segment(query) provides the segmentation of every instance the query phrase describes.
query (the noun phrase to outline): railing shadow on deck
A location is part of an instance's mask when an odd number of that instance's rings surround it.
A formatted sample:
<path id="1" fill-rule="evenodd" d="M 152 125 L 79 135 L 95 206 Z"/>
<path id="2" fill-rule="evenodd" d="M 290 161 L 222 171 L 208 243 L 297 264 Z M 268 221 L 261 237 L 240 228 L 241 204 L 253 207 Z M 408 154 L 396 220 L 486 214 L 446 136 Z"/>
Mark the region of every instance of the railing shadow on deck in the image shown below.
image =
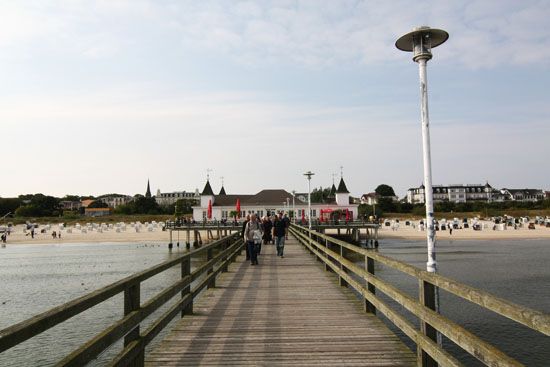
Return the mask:
<path id="1" fill-rule="evenodd" d="M 243 241 L 238 232 L 213 242 L 198 249 L 162 263 L 90 293 L 0 331 L 0 353 L 5 351 L 121 293 L 124 293 L 124 317 L 113 324 L 74 351 L 56 365 L 61 366 L 81 366 L 91 361 L 119 340 L 124 338 L 124 348 L 109 365 L 114 366 L 143 366 L 145 348 L 179 313 L 182 317 L 193 312 L 193 300 L 204 288 L 215 286 L 216 277 L 219 273 L 227 271 L 229 263 L 234 261 L 243 248 Z M 140 284 L 146 280 L 177 265 L 181 266 L 181 279 L 167 287 L 161 292 L 141 305 L 140 301 Z M 180 293 L 182 297 L 144 331 L 140 333 L 140 323 Z M 191 272 L 191 258 L 206 255 L 206 262 Z M 201 282 L 192 287 L 192 283 L 197 280 Z"/>
<path id="2" fill-rule="evenodd" d="M 449 319 L 434 311 L 434 294 L 437 288 L 441 289 L 490 311 L 494 312 L 526 326 L 545 335 L 550 335 L 550 315 L 518 305 L 443 276 L 425 271 L 413 266 L 380 254 L 372 250 L 362 248 L 301 226 L 291 225 L 290 231 L 306 249 L 325 265 L 326 270 L 332 271 L 337 275 L 341 286 L 350 286 L 364 298 L 364 312 L 373 313 L 380 312 L 417 345 L 418 366 L 463 366 L 458 360 L 442 348 L 441 344 L 437 342 L 437 332 L 441 333 L 461 348 L 488 366 L 522 366 L 522 364 Z M 375 261 L 415 278 L 419 284 L 419 301 L 374 275 Z M 377 289 L 398 303 L 420 320 L 420 331 L 402 315 L 391 308 L 376 295 Z M 345 251 L 365 258 L 365 267 L 360 266 L 345 257 Z M 358 281 L 357 277 L 365 282 Z"/>

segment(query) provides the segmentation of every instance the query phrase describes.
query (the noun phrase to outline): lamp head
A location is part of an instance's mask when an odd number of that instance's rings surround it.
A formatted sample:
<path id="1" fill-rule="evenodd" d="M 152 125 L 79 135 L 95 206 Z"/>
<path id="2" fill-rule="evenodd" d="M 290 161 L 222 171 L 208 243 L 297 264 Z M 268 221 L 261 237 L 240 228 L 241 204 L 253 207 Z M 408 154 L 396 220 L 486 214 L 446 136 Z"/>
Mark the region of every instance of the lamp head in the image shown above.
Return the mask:
<path id="1" fill-rule="evenodd" d="M 449 37 L 449 35 L 446 31 L 438 29 L 433 29 L 427 26 L 415 27 L 411 32 L 410 32 L 402 36 L 396 41 L 395 46 L 402 51 L 413 52 L 413 62 L 422 59 L 430 60 L 432 57 L 431 49 L 440 45 L 446 41 Z"/>

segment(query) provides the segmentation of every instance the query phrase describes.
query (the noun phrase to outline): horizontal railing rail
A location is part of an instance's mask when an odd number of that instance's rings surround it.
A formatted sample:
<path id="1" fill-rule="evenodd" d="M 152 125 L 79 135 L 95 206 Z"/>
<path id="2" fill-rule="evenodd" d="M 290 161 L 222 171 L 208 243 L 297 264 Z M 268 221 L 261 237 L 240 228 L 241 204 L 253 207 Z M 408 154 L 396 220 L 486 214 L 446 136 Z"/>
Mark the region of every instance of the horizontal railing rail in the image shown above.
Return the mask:
<path id="1" fill-rule="evenodd" d="M 477 359 L 489 366 L 522 366 L 520 363 L 459 325 L 429 308 L 424 293 L 428 287 L 437 287 L 463 299 L 522 324 L 545 335 L 550 335 L 550 315 L 504 300 L 489 293 L 458 282 L 449 278 L 422 270 L 415 267 L 380 254 L 372 250 L 362 248 L 301 226 L 292 225 L 290 230 L 305 247 L 321 261 L 325 263 L 325 267 L 338 275 L 341 285 L 351 287 L 364 298 L 366 312 L 375 313 L 379 311 L 416 343 L 420 365 L 432 365 L 438 363 L 445 366 L 461 366 L 459 362 L 439 345 L 434 335 L 427 332 L 431 326 Z M 376 262 L 418 279 L 420 294 L 417 300 L 376 276 L 373 271 Z M 376 296 L 377 289 L 405 308 L 421 321 L 420 330 L 404 317 Z M 346 258 L 344 249 L 365 258 L 365 268 Z M 332 247 L 337 247 L 339 252 L 334 251 Z M 364 284 L 356 279 L 364 279 Z"/>
<path id="2" fill-rule="evenodd" d="M 56 365 L 61 366 L 81 366 L 91 361 L 124 336 L 124 348 L 110 364 L 117 367 L 129 365 L 140 366 L 144 364 L 144 349 L 162 329 L 180 312 L 182 317 L 193 312 L 193 301 L 204 288 L 215 286 L 216 275 L 227 270 L 228 266 L 243 249 L 243 241 L 237 232 L 195 250 L 162 263 L 116 282 L 7 328 L 0 331 L 0 353 L 5 351 L 119 294 L 124 292 L 124 317 L 108 327 L 67 356 Z M 141 305 L 140 298 L 140 286 L 142 282 L 177 265 L 181 265 L 181 279 L 168 286 L 161 292 Z M 182 297 L 144 331 L 140 334 L 140 323 L 172 299 L 180 293 Z M 191 272 L 191 257 L 205 256 L 206 262 Z M 192 283 L 196 280 L 200 282 L 192 287 Z"/>

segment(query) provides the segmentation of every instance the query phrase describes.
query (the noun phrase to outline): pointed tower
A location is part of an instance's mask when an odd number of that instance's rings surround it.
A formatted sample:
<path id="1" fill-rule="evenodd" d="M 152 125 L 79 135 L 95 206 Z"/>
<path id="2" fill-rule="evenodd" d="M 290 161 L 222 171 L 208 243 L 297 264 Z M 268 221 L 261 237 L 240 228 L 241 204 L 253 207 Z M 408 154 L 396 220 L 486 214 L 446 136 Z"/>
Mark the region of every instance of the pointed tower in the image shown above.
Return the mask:
<path id="1" fill-rule="evenodd" d="M 333 183 L 329 193 L 328 196 L 329 199 L 333 199 L 335 198 L 336 190 L 337 192 L 335 184 Z"/>
<path id="2" fill-rule="evenodd" d="M 349 192 L 344 181 L 342 176 L 338 187 L 335 194 L 336 198 L 336 202 L 338 206 L 345 206 L 349 205 Z"/>
<path id="3" fill-rule="evenodd" d="M 204 208 L 208 207 L 209 200 L 213 205 L 214 203 L 214 199 L 215 197 L 213 191 L 209 182 L 209 180 L 208 179 L 203 190 L 200 196 L 200 205 L 203 209 Z"/>
<path id="4" fill-rule="evenodd" d="M 151 198 L 151 194 L 150 185 L 149 179 L 148 179 L 146 192 L 145 195 L 146 198 Z"/>
<path id="5" fill-rule="evenodd" d="M 223 186 L 222 185 L 221 191 L 220 189 L 219 195 L 226 195 L 226 192 Z"/>

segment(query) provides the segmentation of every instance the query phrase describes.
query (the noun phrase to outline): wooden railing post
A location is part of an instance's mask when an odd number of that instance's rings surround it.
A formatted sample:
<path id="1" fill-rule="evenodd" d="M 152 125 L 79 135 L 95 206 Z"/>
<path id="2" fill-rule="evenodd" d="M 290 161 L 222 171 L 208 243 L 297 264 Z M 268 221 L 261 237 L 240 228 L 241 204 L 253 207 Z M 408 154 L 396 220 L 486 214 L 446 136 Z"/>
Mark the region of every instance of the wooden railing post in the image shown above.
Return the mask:
<path id="1" fill-rule="evenodd" d="M 331 267 L 325 262 L 324 269 L 325 267 L 325 271 L 333 272 L 331 271 L 333 271 Z M 330 249 L 330 246 L 328 238 L 325 238 L 325 247 L 327 250 Z M 325 257 L 327 261 L 331 261 L 330 260 L 325 252 Z"/>
<path id="2" fill-rule="evenodd" d="M 140 284 L 139 282 L 130 286 L 124 290 L 124 314 L 125 316 L 135 311 L 139 310 L 140 306 Z M 135 341 L 140 339 L 140 329 L 139 325 L 138 325 L 124 337 L 124 347 Z M 132 367 L 140 367 L 144 366 L 144 348 L 139 353 L 134 359 L 131 364 Z"/>
<path id="3" fill-rule="evenodd" d="M 374 259 L 368 256 L 368 255 L 366 256 L 365 257 L 365 266 L 368 273 L 373 275 L 375 274 L 374 263 Z M 365 311 L 368 313 L 376 314 L 376 309 L 372 303 L 365 299 L 364 301 L 365 303 Z M 367 281 L 366 283 L 367 285 L 367 290 L 374 295 L 376 293 L 376 289 L 374 285 Z"/>
<path id="4" fill-rule="evenodd" d="M 343 277 L 339 275 L 339 282 L 340 286 L 347 287 L 348 285 L 348 284 L 344 279 Z M 344 247 L 340 245 L 340 255 L 343 259 L 344 257 Z M 346 272 L 346 268 L 343 265 L 341 261 L 339 265 L 339 266 L 342 272 Z"/>
<path id="5" fill-rule="evenodd" d="M 181 267 L 181 275 L 182 279 L 186 277 L 191 275 L 191 256 L 188 256 L 182 260 Z M 184 317 L 185 314 L 193 314 L 193 300 L 191 300 L 189 304 L 184 308 L 182 309 L 181 313 L 181 317 Z M 191 284 L 182 289 L 181 296 L 183 298 L 191 292 Z"/>
<path id="6" fill-rule="evenodd" d="M 213 259 L 213 249 L 211 248 L 210 247 L 207 251 L 207 262 Z M 213 277 L 209 283 L 207 287 L 208 289 L 213 288 L 215 288 L 215 277 Z M 209 275 L 213 273 L 213 269 L 211 268 L 207 271 L 207 275 Z"/>
<path id="7" fill-rule="evenodd" d="M 227 272 L 228 270 L 228 264 L 227 259 L 228 261 L 228 256 L 224 256 L 222 259 L 222 263 L 225 263 L 225 265 L 222 265 L 222 267 L 221 271 L 223 272 Z M 224 251 L 228 249 L 231 245 L 231 241 L 230 240 L 226 240 L 222 246 L 222 251 Z"/>
<path id="8" fill-rule="evenodd" d="M 419 299 L 421 304 L 433 310 L 436 310 L 436 299 L 435 294 L 436 290 L 434 285 L 419 278 Z M 421 348 L 417 346 L 417 357 L 422 367 L 437 367 L 438 365 L 436 361 L 432 358 Z M 421 320 L 420 326 L 423 334 L 424 334 L 437 343 L 437 330 L 427 323 Z"/>

